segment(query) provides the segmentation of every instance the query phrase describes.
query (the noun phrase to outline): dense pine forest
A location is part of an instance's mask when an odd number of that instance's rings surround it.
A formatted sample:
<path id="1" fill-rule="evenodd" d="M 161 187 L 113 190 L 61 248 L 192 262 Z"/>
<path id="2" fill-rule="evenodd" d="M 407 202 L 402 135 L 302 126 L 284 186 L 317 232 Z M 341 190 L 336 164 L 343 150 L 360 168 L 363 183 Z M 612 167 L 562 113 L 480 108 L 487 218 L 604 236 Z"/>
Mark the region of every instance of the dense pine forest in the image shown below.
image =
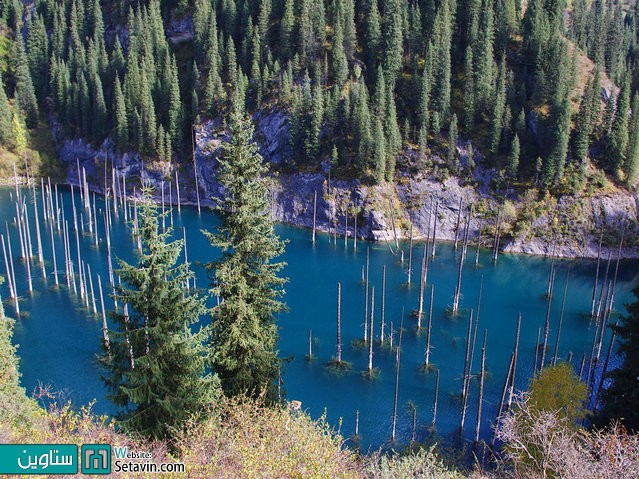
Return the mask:
<path id="1" fill-rule="evenodd" d="M 566 193 L 580 192 L 589 179 L 601 182 L 604 173 L 620 184 L 632 185 L 639 167 L 639 68 L 635 58 L 638 45 L 639 5 L 598 1 L 521 0 L 371 0 L 171 0 L 159 2 L 40 0 L 24 4 L 18 0 L 0 1 L 1 30 L 0 59 L 3 86 L 0 90 L 0 142 L 20 150 L 25 130 L 48 118 L 60 124 L 66 137 L 82 137 L 97 145 L 109 137 L 120 151 L 136 151 L 148 158 L 186 163 L 192 152 L 192 125 L 210 118 L 222 119 L 233 97 L 240 98 L 248 112 L 276 108 L 290 116 L 291 168 L 316 168 L 325 161 L 339 174 L 372 182 L 392 181 L 399 166 L 422 170 L 435 166 L 440 171 L 471 178 L 478 167 L 495 170 L 496 186 L 529 185 Z"/>

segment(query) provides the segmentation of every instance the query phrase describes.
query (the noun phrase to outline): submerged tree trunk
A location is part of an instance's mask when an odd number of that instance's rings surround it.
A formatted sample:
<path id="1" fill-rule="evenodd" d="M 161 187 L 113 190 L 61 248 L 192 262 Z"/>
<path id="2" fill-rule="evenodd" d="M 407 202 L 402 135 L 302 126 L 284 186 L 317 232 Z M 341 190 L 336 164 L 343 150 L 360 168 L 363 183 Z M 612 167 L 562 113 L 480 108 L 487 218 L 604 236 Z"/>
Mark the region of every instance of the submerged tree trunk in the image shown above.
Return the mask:
<path id="1" fill-rule="evenodd" d="M 597 265 L 595 279 L 593 286 L 591 305 L 591 309 L 590 316 L 594 317 L 596 302 L 596 295 L 598 287 L 599 276 L 600 266 L 601 254 L 603 235 L 603 225 L 602 227 L 600 236 L 598 252 L 597 261 Z"/>
<path id="2" fill-rule="evenodd" d="M 409 241 L 409 257 L 408 261 L 407 280 L 407 284 L 409 285 L 411 284 L 412 268 L 412 264 L 413 242 L 413 226 L 412 221 L 410 226 Z"/>
<path id="3" fill-rule="evenodd" d="M 433 409 L 432 429 L 435 430 L 436 426 L 437 413 L 438 403 L 439 385 L 440 377 L 440 372 L 438 368 L 436 375 L 436 382 L 435 393 Z"/>
<path id="4" fill-rule="evenodd" d="M 482 412 L 483 400 L 483 396 L 485 376 L 485 364 L 486 350 L 487 330 L 485 330 L 484 335 L 482 350 L 481 370 L 480 375 L 479 395 L 478 402 L 478 407 L 476 424 L 474 442 L 474 446 L 478 445 L 480 431 Z"/>
<path id="5" fill-rule="evenodd" d="M 564 315 L 567 293 L 568 286 L 570 277 L 570 269 L 567 274 L 565 282 L 563 295 L 561 308 L 559 322 L 557 332 L 554 354 L 552 363 L 554 367 L 557 361 L 559 344 Z"/>
<path id="6" fill-rule="evenodd" d="M 429 310 L 429 315 L 427 333 L 427 338 L 425 352 L 425 365 L 429 367 L 430 361 L 430 355 L 431 345 L 430 347 L 431 340 L 432 318 L 433 307 L 434 297 L 434 283 L 431 287 L 431 292 Z"/>
<path id="7" fill-rule="evenodd" d="M 398 399 L 399 385 L 399 375 L 401 359 L 401 347 L 403 327 L 403 318 L 400 324 L 399 337 L 397 350 L 396 357 L 396 369 L 395 386 L 394 401 L 392 421 L 392 432 L 391 439 L 394 443 L 396 436 L 397 414 Z"/>
<path id="8" fill-rule="evenodd" d="M 338 282 L 337 287 L 337 310 L 336 317 L 337 315 L 336 336 L 336 361 L 337 365 L 340 365 L 342 361 L 342 353 L 341 330 L 341 284 L 342 283 Z"/>
<path id="9" fill-rule="evenodd" d="M 381 309 L 381 313 L 380 336 L 380 343 L 383 347 L 384 341 L 385 316 L 385 304 L 386 282 L 386 265 L 383 266 L 382 281 L 382 288 Z"/>

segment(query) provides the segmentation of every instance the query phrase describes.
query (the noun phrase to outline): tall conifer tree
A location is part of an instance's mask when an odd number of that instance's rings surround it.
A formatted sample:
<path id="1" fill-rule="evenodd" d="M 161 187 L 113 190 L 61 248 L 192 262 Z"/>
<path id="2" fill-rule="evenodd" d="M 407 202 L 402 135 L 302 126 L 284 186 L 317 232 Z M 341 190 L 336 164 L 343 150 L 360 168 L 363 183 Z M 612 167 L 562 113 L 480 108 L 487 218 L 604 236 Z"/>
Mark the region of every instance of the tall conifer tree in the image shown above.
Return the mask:
<path id="1" fill-rule="evenodd" d="M 633 98 L 632 107 L 632 115 L 630 125 L 630 134 L 628 150 L 624 167 L 624 172 L 626 176 L 626 182 L 628 186 L 632 186 L 636 183 L 637 175 L 639 172 L 639 93 L 635 93 Z"/>
<path id="2" fill-rule="evenodd" d="M 276 381 L 279 369 L 279 360 L 275 349 L 278 337 L 275 315 L 285 309 L 285 304 L 280 300 L 286 280 L 278 275 L 285 264 L 274 260 L 283 253 L 284 244 L 274 232 L 274 224 L 268 213 L 268 183 L 262 175 L 267 171 L 253 139 L 253 126 L 250 119 L 245 118 L 243 111 L 235 101 L 229 120 L 230 143 L 224 143 L 219 163 L 218 178 L 225 191 L 225 197 L 219 200 L 217 209 L 221 223 L 216 233 L 204 232 L 210 242 L 222 250 L 222 258 L 207 265 L 213 275 L 212 292 L 221 298 L 220 304 L 213 309 L 213 333 L 211 343 L 213 354 L 213 369 L 219 375 L 224 392 L 231 396 L 245 394 L 256 396 L 264 392 L 271 401 L 276 399 Z"/>
<path id="3" fill-rule="evenodd" d="M 31 128 L 37 126 L 38 116 L 38 107 L 34 88 L 21 35 L 17 35 L 16 41 L 14 43 L 14 73 L 16 85 L 15 88 L 15 97 L 17 105 L 24 114 L 26 120 L 27 126 Z"/>
<path id="4" fill-rule="evenodd" d="M 126 107 L 119 79 L 116 76 L 114 96 L 115 110 L 115 139 L 117 147 L 122 151 L 128 146 L 128 137 L 129 133 L 128 126 L 128 121 L 126 111 Z"/>
<path id="5" fill-rule="evenodd" d="M 204 299 L 194 290 L 185 291 L 184 284 L 194 276 L 187 263 L 177 264 L 183 248 L 183 240 L 169 241 L 171 228 L 164 233 L 159 232 L 157 207 L 150 200 L 147 190 L 138 215 L 139 226 L 137 232 L 143 246 L 136 265 L 121 261 L 118 273 L 123 282 L 115 288 L 115 298 L 124 309 L 110 312 L 114 329 L 110 330 L 108 346 L 105 342 L 100 360 L 105 370 L 104 380 L 110 392 L 110 397 L 119 409 L 117 417 L 120 425 L 127 431 L 136 432 L 150 438 L 163 439 L 171 436 L 175 429 L 185 426 L 187 420 L 206 412 L 219 399 L 219 383 L 216 377 L 205 371 L 209 354 L 206 344 L 210 328 L 199 325 L 199 316 L 205 313 Z"/>
<path id="6" fill-rule="evenodd" d="M 519 138 L 516 133 L 511 144 L 511 149 L 508 157 L 507 172 L 509 177 L 513 180 L 517 178 L 518 171 L 519 167 L 520 157 L 520 143 Z"/>
<path id="7" fill-rule="evenodd" d="M 376 116 L 374 121 L 373 140 L 375 167 L 375 181 L 379 184 L 383 183 L 386 175 L 386 157 L 384 132 L 383 130 L 382 123 L 379 116 Z"/>
<path id="8" fill-rule="evenodd" d="M 384 4 L 384 13 L 383 46 L 384 44 L 382 60 L 387 79 L 392 85 L 402 69 L 403 49 L 403 23 L 401 5 L 400 0 L 387 0 Z"/>
<path id="9" fill-rule="evenodd" d="M 610 136 L 610 168 L 613 173 L 618 173 L 624 164 L 627 150 L 629 137 L 628 132 L 628 128 L 630 100 L 630 87 L 628 79 L 624 79 L 620 92 L 617 98 L 616 109 L 611 131 Z"/>
<path id="10" fill-rule="evenodd" d="M 367 13 L 365 17 L 364 30 L 364 37 L 365 41 L 364 46 L 367 53 L 367 67 L 374 71 L 377 65 L 377 58 L 380 52 L 380 48 L 382 39 L 381 24 L 381 20 L 377 0 L 367 0 Z"/>

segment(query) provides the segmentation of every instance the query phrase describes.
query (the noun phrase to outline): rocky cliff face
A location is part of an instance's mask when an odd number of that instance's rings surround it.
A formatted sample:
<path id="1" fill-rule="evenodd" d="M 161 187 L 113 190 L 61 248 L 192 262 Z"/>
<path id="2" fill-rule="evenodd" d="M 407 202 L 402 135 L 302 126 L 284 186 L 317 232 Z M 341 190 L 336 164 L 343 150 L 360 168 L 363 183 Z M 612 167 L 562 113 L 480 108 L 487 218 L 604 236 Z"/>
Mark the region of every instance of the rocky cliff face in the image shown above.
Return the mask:
<path id="1" fill-rule="evenodd" d="M 626 257 L 639 257 L 639 249 L 637 245 L 639 196 L 621 192 L 600 197 L 595 196 L 584 198 L 564 196 L 557 201 L 551 198 L 539 202 L 527 194 L 520 198 L 513 193 L 505 205 L 489 194 L 486 189 L 464 184 L 457 178 L 440 179 L 426 174 L 412 175 L 402 172 L 396 185 L 369 186 L 355 180 L 330 180 L 327 171 L 315 173 L 271 174 L 271 215 L 277 221 L 309 228 L 315 223 L 318 230 L 343 235 L 346 230 L 351 237 L 356 233 L 359 238 L 393 242 L 397 239 L 408 237 L 411 223 L 414 237 L 420 239 L 433 234 L 435 220 L 437 239 L 453 240 L 456 234 L 458 218 L 462 216 L 458 234 L 462 236 L 464 219 L 472 204 L 473 212 L 469 225 L 469 238 L 473 244 L 481 234 L 484 246 L 492 247 L 499 215 L 501 233 L 500 248 L 507 252 L 543 255 L 553 253 L 565 257 L 597 257 L 599 231 L 603 229 L 605 239 L 616 255 L 618 239 L 625 229 L 625 246 L 621 254 Z M 110 189 L 111 167 L 117 178 L 127 177 L 127 188 L 131 194 L 141 178 L 154 185 L 159 197 L 163 183 L 167 199 L 171 188 L 173 202 L 177 201 L 175 164 L 145 164 L 136 153 L 117 154 L 109 140 L 96 149 L 79 140 L 60 140 L 58 144 L 61 159 L 69 165 L 67 182 L 78 185 L 78 165 L 85 170 L 89 181 L 95 190 L 103 192 L 105 161 L 107 165 L 107 189 Z M 216 179 L 217 157 L 227 134 L 219 121 L 207 121 L 196 128 L 196 150 L 195 161 L 202 206 L 211 206 L 222 191 Z M 265 159 L 274 165 L 280 165 L 290 158 L 288 115 L 278 110 L 264 110 L 254 114 L 255 138 Z M 182 203 L 195 204 L 197 200 L 193 165 L 182 165 L 177 172 Z M 463 209 L 459 215 L 460 201 Z"/>

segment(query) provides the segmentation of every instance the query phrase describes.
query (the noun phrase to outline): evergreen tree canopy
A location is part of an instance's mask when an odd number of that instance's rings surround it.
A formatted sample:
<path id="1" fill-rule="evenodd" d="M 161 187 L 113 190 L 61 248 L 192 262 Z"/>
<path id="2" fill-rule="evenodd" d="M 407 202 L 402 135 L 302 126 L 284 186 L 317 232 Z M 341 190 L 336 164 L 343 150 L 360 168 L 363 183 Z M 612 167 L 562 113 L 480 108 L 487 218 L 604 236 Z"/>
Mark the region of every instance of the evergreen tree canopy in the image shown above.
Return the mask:
<path id="1" fill-rule="evenodd" d="M 110 397 L 119 409 L 117 418 L 123 429 L 158 439 L 167 438 L 194 416 L 206 413 L 220 396 L 218 378 L 207 371 L 209 356 L 207 345 L 210 329 L 199 324 L 200 316 L 206 312 L 203 299 L 196 290 L 186 290 L 185 285 L 193 276 L 188 263 L 178 264 L 183 247 L 183 240 L 170 241 L 171 229 L 160 233 L 157 208 L 150 199 L 150 192 L 146 191 L 138 216 L 139 225 L 134 225 L 134 235 L 138 236 L 143 246 L 136 265 L 120 261 L 119 275 L 123 283 L 116 286 L 114 297 L 122 309 L 110 312 L 113 328 L 108 332 L 109 342 L 103 345 L 104 349 L 100 359 L 105 371 L 103 378 L 110 392 Z"/>
<path id="2" fill-rule="evenodd" d="M 537 161 L 540 157 L 542 186 L 565 185 L 567 164 L 572 158 L 584 172 L 589 165 L 606 170 L 616 180 L 631 186 L 634 166 L 630 102 L 639 88 L 639 9 L 600 1 L 529 0 L 524 13 L 520 0 L 432 0 L 380 0 L 172 0 L 149 0 L 137 4 L 118 0 L 102 13 L 103 1 L 37 0 L 24 17 L 20 3 L 7 0 L 0 7 L 0 16 L 10 31 L 12 58 L 3 79 L 7 92 L 30 128 L 36 125 L 39 110 L 50 104 L 67 137 L 82 137 L 98 146 L 109 135 L 120 151 L 136 151 L 147 157 L 188 162 L 191 146 L 190 126 L 196 121 L 221 120 L 230 110 L 230 97 L 235 94 L 251 113 L 275 109 L 291 117 L 292 160 L 318 169 L 336 145 L 341 161 L 339 172 L 367 181 L 375 181 L 372 142 L 374 115 L 380 115 L 386 143 L 387 180 L 392 178 L 397 154 L 431 133 L 433 151 L 446 149 L 447 139 L 439 135 L 456 114 L 462 134 L 480 150 L 484 166 L 501 169 L 506 165 L 515 132 L 521 140 L 519 177 L 524 185 L 537 177 Z M 179 45 L 190 40 L 164 31 L 172 11 L 192 16 L 194 37 L 187 49 Z M 609 102 L 602 122 L 599 99 L 606 77 L 622 88 L 610 91 L 619 100 Z M 577 116 L 573 116 L 572 94 L 584 76 L 589 77 Z M 597 65 L 594 73 L 585 71 L 584 54 Z M 371 93 L 363 106 L 362 88 Z M 388 97 L 394 99 L 394 115 Z"/>
<path id="3" fill-rule="evenodd" d="M 211 342 L 213 368 L 220 378 L 224 392 L 231 396 L 245 394 L 256 396 L 264 394 L 271 400 L 276 400 L 276 385 L 280 364 L 275 348 L 278 336 L 275 315 L 286 308 L 280 300 L 286 280 L 278 275 L 285 263 L 274 261 L 284 251 L 284 244 L 274 232 L 274 224 L 269 215 L 267 180 L 263 176 L 267 168 L 263 163 L 253 138 L 253 126 L 236 101 L 228 120 L 230 141 L 223 144 L 222 154 L 219 159 L 218 178 L 225 191 L 225 199 L 218 199 L 217 208 L 221 223 L 216 233 L 204 232 L 211 243 L 223 251 L 220 260 L 206 264 L 213 277 L 211 291 L 222 300 L 212 311 L 213 331 Z"/>
<path id="4" fill-rule="evenodd" d="M 625 162 L 629 138 L 629 121 L 630 93 L 629 80 L 625 79 L 617 99 L 615 114 L 610 135 L 610 168 L 616 175 L 623 166 Z"/>
<path id="5" fill-rule="evenodd" d="M 24 115 L 28 127 L 33 127 L 37 125 L 38 117 L 38 107 L 34 88 L 22 37 L 19 35 L 15 42 L 14 61 L 15 91 L 15 96 L 17 105 Z"/>

